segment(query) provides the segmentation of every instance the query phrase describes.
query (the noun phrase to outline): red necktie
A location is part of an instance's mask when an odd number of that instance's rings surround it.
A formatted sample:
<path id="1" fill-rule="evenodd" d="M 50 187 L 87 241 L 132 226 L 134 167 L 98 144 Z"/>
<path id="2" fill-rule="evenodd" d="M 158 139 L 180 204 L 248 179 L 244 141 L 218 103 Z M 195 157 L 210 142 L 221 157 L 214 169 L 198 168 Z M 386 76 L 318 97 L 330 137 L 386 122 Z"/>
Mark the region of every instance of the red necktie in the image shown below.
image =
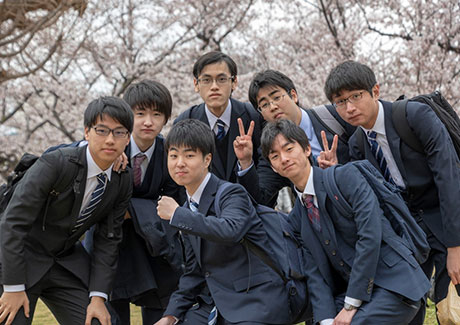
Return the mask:
<path id="1" fill-rule="evenodd" d="M 136 187 L 141 185 L 142 173 L 141 166 L 142 162 L 146 159 L 146 155 L 142 153 L 140 153 L 133 157 L 133 170 L 134 180 L 134 184 Z"/>
<path id="2" fill-rule="evenodd" d="M 313 200 L 313 195 L 303 194 L 302 196 L 304 204 L 307 209 L 307 214 L 311 223 L 315 229 L 315 230 L 319 232 L 321 231 L 320 218 L 319 212 L 318 208 L 314 205 Z"/>

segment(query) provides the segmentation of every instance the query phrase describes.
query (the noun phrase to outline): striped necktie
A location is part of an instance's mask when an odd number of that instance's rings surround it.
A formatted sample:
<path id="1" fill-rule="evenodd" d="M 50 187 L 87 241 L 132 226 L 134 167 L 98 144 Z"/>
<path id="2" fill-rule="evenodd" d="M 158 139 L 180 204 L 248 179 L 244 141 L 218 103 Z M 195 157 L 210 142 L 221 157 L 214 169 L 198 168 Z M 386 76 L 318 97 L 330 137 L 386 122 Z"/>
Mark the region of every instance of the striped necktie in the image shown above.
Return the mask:
<path id="1" fill-rule="evenodd" d="M 216 325 L 217 323 L 218 312 L 216 307 L 215 304 L 211 311 L 208 317 L 208 325 Z"/>
<path id="2" fill-rule="evenodd" d="M 226 134 L 225 129 L 225 124 L 222 120 L 218 119 L 216 122 L 217 127 L 217 131 L 216 138 L 217 140 L 221 140 L 225 135 Z"/>
<path id="3" fill-rule="evenodd" d="M 320 217 L 318 208 L 314 205 L 314 202 L 313 195 L 305 194 L 302 195 L 303 201 L 307 210 L 307 214 L 310 221 L 316 231 L 321 232 Z"/>
<path id="4" fill-rule="evenodd" d="M 199 207 L 199 204 L 191 199 L 190 200 L 190 205 L 189 203 L 190 209 L 193 212 L 197 212 Z"/>
<path id="5" fill-rule="evenodd" d="M 143 153 L 138 153 L 137 155 L 133 157 L 133 172 L 134 184 L 136 187 L 141 185 L 142 181 L 142 171 L 141 166 L 142 162 L 146 159 L 146 155 Z"/>
<path id="6" fill-rule="evenodd" d="M 386 180 L 394 184 L 385 158 L 381 147 L 376 140 L 377 133 L 374 131 L 368 131 L 367 134 L 368 141 L 370 145 L 371 149 L 371 151 L 375 157 L 382 173 L 385 179 Z"/>
<path id="7" fill-rule="evenodd" d="M 89 218 L 96 208 L 102 199 L 105 190 L 107 177 L 105 173 L 101 173 L 97 175 L 97 179 L 98 183 L 91 195 L 90 200 L 86 208 L 82 212 L 77 219 L 76 223 L 73 229 L 74 233 L 78 228 L 82 226 L 85 221 Z"/>

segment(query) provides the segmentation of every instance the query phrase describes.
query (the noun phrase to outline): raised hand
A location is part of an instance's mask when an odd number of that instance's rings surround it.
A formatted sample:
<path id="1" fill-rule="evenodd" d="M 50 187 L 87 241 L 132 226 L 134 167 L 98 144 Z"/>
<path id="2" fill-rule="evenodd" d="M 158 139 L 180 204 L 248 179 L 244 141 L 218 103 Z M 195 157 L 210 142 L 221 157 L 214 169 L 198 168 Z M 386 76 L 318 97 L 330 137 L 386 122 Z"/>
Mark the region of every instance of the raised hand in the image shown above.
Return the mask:
<path id="1" fill-rule="evenodd" d="M 331 166 L 338 164 L 337 153 L 338 140 L 338 136 L 334 134 L 333 141 L 331 147 L 329 147 L 329 145 L 328 140 L 327 140 L 325 131 L 321 131 L 321 134 L 323 146 L 324 150 L 319 153 L 321 154 L 317 157 L 317 161 L 320 168 L 325 169 Z"/>
<path id="2" fill-rule="evenodd" d="M 233 143 L 234 151 L 240 165 L 243 170 L 249 168 L 252 163 L 253 146 L 252 137 L 255 124 L 252 120 L 246 134 L 243 123 L 241 118 L 238 118 L 238 123 L 240 135 L 236 137 Z"/>

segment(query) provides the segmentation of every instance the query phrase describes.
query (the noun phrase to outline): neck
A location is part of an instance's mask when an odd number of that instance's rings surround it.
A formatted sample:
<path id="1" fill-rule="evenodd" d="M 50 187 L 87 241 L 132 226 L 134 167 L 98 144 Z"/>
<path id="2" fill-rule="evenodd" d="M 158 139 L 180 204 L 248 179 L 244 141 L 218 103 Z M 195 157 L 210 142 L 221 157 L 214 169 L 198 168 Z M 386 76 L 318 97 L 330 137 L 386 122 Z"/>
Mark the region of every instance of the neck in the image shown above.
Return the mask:
<path id="1" fill-rule="evenodd" d="M 208 108 L 212 114 L 219 118 L 221 117 L 228 105 L 228 100 L 225 104 L 225 105 L 218 107 L 209 107 L 208 105 Z"/>
<path id="2" fill-rule="evenodd" d="M 311 170 L 311 166 L 309 165 L 308 165 L 305 171 L 305 173 L 300 174 L 297 179 L 293 179 L 292 181 L 296 188 L 301 192 L 303 192 L 304 191 L 310 175 Z"/>
<path id="3" fill-rule="evenodd" d="M 186 190 L 189 195 L 189 196 L 193 196 L 197 190 L 204 180 L 207 174 L 207 172 L 200 178 L 202 179 L 198 180 L 192 184 L 185 185 Z"/>
<path id="4" fill-rule="evenodd" d="M 140 139 L 133 137 L 134 140 L 139 149 L 143 152 L 147 151 L 153 144 L 155 140 L 151 141 L 144 141 Z"/>
<path id="5" fill-rule="evenodd" d="M 294 122 L 297 126 L 299 126 L 302 118 L 302 114 L 301 109 L 298 105 L 297 107 L 297 111 Z"/>

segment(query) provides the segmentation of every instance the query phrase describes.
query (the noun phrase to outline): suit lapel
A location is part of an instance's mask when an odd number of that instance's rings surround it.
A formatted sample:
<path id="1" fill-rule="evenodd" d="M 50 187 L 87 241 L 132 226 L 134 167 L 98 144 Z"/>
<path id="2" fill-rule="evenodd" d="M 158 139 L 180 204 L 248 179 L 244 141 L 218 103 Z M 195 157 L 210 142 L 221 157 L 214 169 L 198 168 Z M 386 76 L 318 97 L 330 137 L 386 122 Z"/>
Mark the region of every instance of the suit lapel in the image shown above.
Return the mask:
<path id="1" fill-rule="evenodd" d="M 383 102 L 382 100 L 382 104 L 384 109 L 384 114 L 385 130 L 388 143 L 394 159 L 403 179 L 406 179 L 406 174 L 402 160 L 400 152 L 400 146 L 401 142 L 399 137 L 393 125 L 392 118 L 392 104 L 388 102 Z"/>
<path id="2" fill-rule="evenodd" d="M 85 190 L 87 178 L 88 168 L 87 169 L 86 150 L 87 146 L 79 148 L 78 160 L 77 164 L 79 165 L 79 169 L 77 175 L 81 172 L 81 168 L 83 168 L 82 176 L 83 176 L 79 184 L 74 184 L 74 197 L 75 197 L 70 217 L 69 229 L 69 233 L 72 233 L 72 230 L 80 213 L 80 211 Z"/>

